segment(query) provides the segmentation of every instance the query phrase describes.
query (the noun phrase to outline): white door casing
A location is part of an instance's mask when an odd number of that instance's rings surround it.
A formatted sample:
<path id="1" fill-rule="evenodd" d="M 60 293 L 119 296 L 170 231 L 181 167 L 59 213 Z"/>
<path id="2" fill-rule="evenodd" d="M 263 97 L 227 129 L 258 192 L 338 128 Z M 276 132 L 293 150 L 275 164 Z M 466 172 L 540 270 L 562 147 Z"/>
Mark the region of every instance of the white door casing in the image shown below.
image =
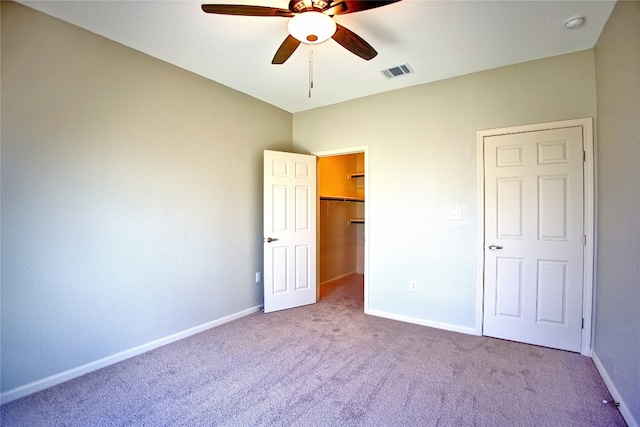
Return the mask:
<path id="1" fill-rule="evenodd" d="M 317 160 L 316 156 L 264 150 L 264 241 L 263 245 L 264 261 L 264 313 L 311 304 L 317 302 L 316 239 L 317 178 L 316 173 Z"/>
<path id="2" fill-rule="evenodd" d="M 592 175 L 585 172 L 592 163 L 585 160 L 592 154 L 590 131 L 592 122 L 588 119 L 478 132 L 478 148 L 484 155 L 478 178 L 483 180 L 482 243 L 482 279 L 484 288 L 480 289 L 481 333 L 490 336 L 589 354 L 590 350 L 592 239 L 591 189 Z M 583 330 L 583 316 L 586 324 Z"/>

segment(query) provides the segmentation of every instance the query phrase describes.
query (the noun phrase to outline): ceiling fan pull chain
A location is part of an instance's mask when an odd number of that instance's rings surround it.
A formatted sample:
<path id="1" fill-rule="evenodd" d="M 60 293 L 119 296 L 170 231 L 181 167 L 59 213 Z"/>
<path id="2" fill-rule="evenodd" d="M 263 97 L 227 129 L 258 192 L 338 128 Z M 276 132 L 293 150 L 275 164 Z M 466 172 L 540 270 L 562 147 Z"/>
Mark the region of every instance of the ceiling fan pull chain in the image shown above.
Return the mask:
<path id="1" fill-rule="evenodd" d="M 313 49 L 310 48 L 309 53 L 309 93 L 308 95 L 310 99 L 313 87 Z"/>

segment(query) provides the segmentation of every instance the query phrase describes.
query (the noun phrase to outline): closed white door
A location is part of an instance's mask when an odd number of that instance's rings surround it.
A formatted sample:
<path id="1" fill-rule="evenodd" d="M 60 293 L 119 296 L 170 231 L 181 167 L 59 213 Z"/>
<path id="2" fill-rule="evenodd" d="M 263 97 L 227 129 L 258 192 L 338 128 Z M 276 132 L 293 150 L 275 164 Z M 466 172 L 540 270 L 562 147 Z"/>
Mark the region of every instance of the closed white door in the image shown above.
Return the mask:
<path id="1" fill-rule="evenodd" d="M 317 299 L 316 266 L 316 209 L 317 205 L 316 186 L 316 156 L 272 151 L 266 150 L 264 155 L 264 313 L 315 303 Z"/>
<path id="2" fill-rule="evenodd" d="M 485 196 L 485 277 L 483 334 L 489 336 L 577 352 L 581 349 L 583 318 L 582 311 L 584 246 L 583 189 L 583 143 L 582 126 L 484 137 Z"/>

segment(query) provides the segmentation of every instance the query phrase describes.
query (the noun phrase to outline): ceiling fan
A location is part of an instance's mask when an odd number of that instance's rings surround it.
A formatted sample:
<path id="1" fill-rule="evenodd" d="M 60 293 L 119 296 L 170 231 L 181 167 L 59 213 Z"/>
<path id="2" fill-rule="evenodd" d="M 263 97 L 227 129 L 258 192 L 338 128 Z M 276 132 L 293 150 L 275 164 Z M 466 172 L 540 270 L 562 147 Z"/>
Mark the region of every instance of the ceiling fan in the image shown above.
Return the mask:
<path id="1" fill-rule="evenodd" d="M 275 53 L 272 64 L 283 64 L 293 53 L 301 43 L 310 44 L 316 44 L 321 43 L 331 38 L 346 49 L 365 60 L 369 60 L 377 55 L 376 50 L 358 35 L 335 22 L 332 17 L 336 15 L 358 12 L 383 6 L 394 3 L 401 0 L 290 0 L 288 9 L 264 6 L 220 4 L 202 4 L 202 10 L 207 13 L 230 15 L 281 17 L 291 18 L 287 26 L 289 34 Z"/>

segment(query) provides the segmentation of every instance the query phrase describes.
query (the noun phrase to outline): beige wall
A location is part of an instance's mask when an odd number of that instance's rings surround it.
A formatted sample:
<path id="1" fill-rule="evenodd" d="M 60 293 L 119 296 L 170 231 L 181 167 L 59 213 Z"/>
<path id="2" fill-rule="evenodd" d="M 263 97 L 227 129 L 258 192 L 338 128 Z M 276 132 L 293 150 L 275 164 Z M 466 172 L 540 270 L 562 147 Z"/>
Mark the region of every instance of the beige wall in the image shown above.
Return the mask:
<path id="1" fill-rule="evenodd" d="M 348 220 L 355 217 L 355 202 L 346 202 L 326 201 L 320 200 L 320 221 L 319 246 L 320 262 L 318 267 L 320 284 L 324 284 L 333 280 L 355 273 L 357 264 L 357 233 L 356 225 L 349 225 Z"/>
<path id="2" fill-rule="evenodd" d="M 596 45 L 597 109 L 598 219 L 597 270 L 594 357 L 600 364 L 608 381 L 617 391 L 614 398 L 622 401 L 621 409 L 630 425 L 640 425 L 640 265 L 638 261 L 640 257 L 640 1 L 623 1 L 617 3 Z"/>
<path id="3" fill-rule="evenodd" d="M 262 158 L 264 149 L 291 150 L 292 115 L 260 101 L 20 5 L 2 1 L 2 11 L 2 129 L 2 307 L 2 393 L 187 330 L 263 304 L 262 285 L 255 283 L 255 273 L 262 270 Z"/>
<path id="4" fill-rule="evenodd" d="M 369 311 L 419 323 L 468 332 L 474 331 L 476 318 L 476 218 L 476 131 L 483 129 L 595 116 L 595 83 L 593 50 L 580 52 L 502 68 L 381 94 L 309 111 L 294 114 L 294 147 L 296 151 L 314 152 L 368 145 L 369 209 L 368 225 L 369 271 Z M 463 209 L 463 221 L 449 221 L 451 209 Z M 409 292 L 410 280 L 418 280 L 418 292 Z"/>
<path id="5" fill-rule="evenodd" d="M 358 169 L 358 157 L 363 157 L 363 154 L 349 154 L 347 155 L 342 155 L 323 157 L 318 158 L 318 190 L 320 196 L 363 197 L 363 188 L 359 188 L 358 181 L 348 179 L 349 174 L 357 172 L 364 172 Z"/>

